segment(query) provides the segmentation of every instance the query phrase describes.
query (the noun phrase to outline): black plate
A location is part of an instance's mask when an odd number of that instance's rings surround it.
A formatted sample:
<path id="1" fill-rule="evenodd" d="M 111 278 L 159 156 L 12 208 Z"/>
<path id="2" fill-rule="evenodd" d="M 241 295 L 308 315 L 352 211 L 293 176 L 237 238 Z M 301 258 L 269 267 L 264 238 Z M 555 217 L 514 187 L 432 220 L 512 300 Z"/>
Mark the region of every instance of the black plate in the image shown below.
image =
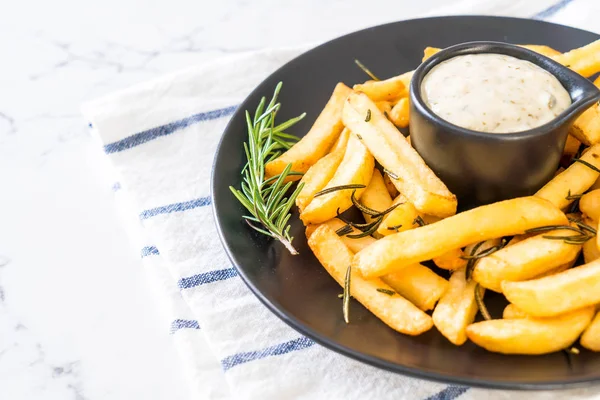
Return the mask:
<path id="1" fill-rule="evenodd" d="M 557 388 L 600 381 L 600 356 L 584 351 L 575 357 L 560 353 L 541 356 L 508 356 L 490 353 L 469 343 L 457 348 L 434 329 L 421 336 L 409 337 L 393 331 L 353 300 L 351 306 L 351 323 L 346 325 L 342 318 L 339 286 L 319 264 L 307 246 L 302 225 L 294 213 L 292 231 L 300 256 L 291 256 L 279 245 L 251 231 L 240 219 L 244 211 L 228 189 L 228 185 L 240 186 L 240 171 L 245 161 L 242 145 L 246 138 L 244 110 L 254 111 L 262 95 L 270 97 L 277 82 L 285 82 L 279 99 L 283 106 L 277 120 L 281 121 L 306 111 L 307 116 L 292 132 L 301 135 L 307 132 L 330 95 L 336 82 L 342 81 L 349 85 L 364 81 L 367 77 L 353 63 L 357 57 L 380 77 L 390 77 L 418 67 L 426 46 L 445 47 L 463 42 L 478 40 L 503 41 L 518 44 L 547 44 L 563 52 L 599 39 L 597 34 L 540 21 L 494 17 L 462 16 L 409 20 L 366 29 L 334 40 L 305 53 L 279 69 L 258 86 L 240 106 L 225 131 L 216 155 L 212 180 L 212 192 L 215 216 L 225 250 L 247 285 L 267 307 L 290 326 L 324 346 L 340 353 L 375 366 L 416 377 L 476 386 L 526 389 Z M 491 312 L 500 317 L 503 304 L 498 297 L 489 296 Z"/>

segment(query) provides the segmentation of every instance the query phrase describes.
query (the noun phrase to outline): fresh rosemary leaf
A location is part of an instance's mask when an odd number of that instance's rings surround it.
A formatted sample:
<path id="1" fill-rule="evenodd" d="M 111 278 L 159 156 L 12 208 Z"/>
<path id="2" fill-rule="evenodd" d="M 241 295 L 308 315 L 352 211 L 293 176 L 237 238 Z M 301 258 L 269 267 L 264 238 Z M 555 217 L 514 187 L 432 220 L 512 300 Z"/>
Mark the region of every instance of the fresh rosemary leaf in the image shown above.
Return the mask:
<path id="1" fill-rule="evenodd" d="M 471 277 L 474 266 L 477 259 L 476 258 L 472 258 L 468 260 L 465 273 L 466 275 L 466 280 L 469 281 L 471 280 Z M 484 241 L 477 243 L 472 249 L 469 256 L 473 257 L 481 246 L 482 246 L 485 241 Z"/>
<path id="2" fill-rule="evenodd" d="M 581 233 L 581 230 L 575 227 L 573 227 L 569 225 L 548 225 L 550 226 L 545 226 L 534 228 L 529 229 L 525 231 L 526 234 L 535 233 L 539 233 L 546 232 L 554 230 L 569 230 Z"/>
<path id="3" fill-rule="evenodd" d="M 588 232 L 592 234 L 592 235 L 596 235 L 597 234 L 597 230 L 584 223 L 580 221 L 574 221 L 574 222 L 577 226 L 583 230 Z"/>
<path id="4" fill-rule="evenodd" d="M 388 170 L 385 168 L 382 170 L 391 178 L 397 180 L 399 179 L 399 176 L 394 173 L 393 172 Z"/>
<path id="5" fill-rule="evenodd" d="M 361 62 L 357 59 L 354 60 L 354 61 L 356 65 L 368 75 L 371 79 L 375 81 L 379 81 L 380 79 L 376 76 Z"/>
<path id="6" fill-rule="evenodd" d="M 365 122 L 369 122 L 371 119 L 371 110 L 369 109 L 368 108 L 365 120 Z"/>
<path id="7" fill-rule="evenodd" d="M 345 277 L 344 289 L 343 294 L 343 315 L 344 319 L 347 324 L 349 323 L 349 304 L 351 293 L 351 266 L 348 266 Z"/>
<path id="8" fill-rule="evenodd" d="M 293 238 L 289 233 L 290 227 L 288 223 L 290 216 L 290 211 L 304 184 L 300 184 L 288 195 L 291 190 L 291 182 L 286 183 L 287 177 L 302 174 L 292 171 L 290 163 L 282 173 L 271 178 L 265 179 L 265 164 L 293 145 L 299 138 L 283 132 L 302 119 L 305 113 L 276 126 L 275 121 L 277 113 L 281 106 L 277 99 L 282 86 L 281 82 L 276 86 L 273 96 L 267 105 L 267 98 L 262 98 L 257 107 L 253 118 L 246 110 L 246 122 L 248 139 L 243 146 L 247 161 L 241 172 L 242 176 L 241 190 L 230 186 L 231 192 L 250 214 L 243 217 L 250 227 L 260 233 L 274 238 L 282 243 L 291 254 L 298 254 L 292 244 Z"/>
<path id="9" fill-rule="evenodd" d="M 476 284 L 475 289 L 475 300 L 479 310 L 481 314 L 485 320 L 491 320 L 492 318 L 488 310 L 487 309 L 483 300 L 481 288 L 479 284 Z"/>
<path id="10" fill-rule="evenodd" d="M 365 185 L 359 184 L 350 184 L 348 185 L 343 185 L 324 189 L 318 192 L 313 196 L 314 198 L 330 193 L 341 190 L 357 189 L 361 189 L 366 187 Z"/>
<path id="11" fill-rule="evenodd" d="M 348 224 L 344 226 L 335 231 L 338 236 L 343 236 L 353 232 L 353 229 L 351 225 Z"/>
<path id="12" fill-rule="evenodd" d="M 355 191 L 352 192 L 351 198 L 352 204 L 356 207 L 362 212 L 374 218 L 378 218 L 378 217 L 387 215 L 390 212 L 403 203 L 399 203 L 391 206 L 387 209 L 382 211 L 378 211 L 364 205 L 359 202 L 356 198 Z"/>
<path id="13" fill-rule="evenodd" d="M 345 296 L 343 295 L 345 294 L 341 293 L 339 295 L 338 293 L 338 298 L 342 298 Z"/>
<path id="14" fill-rule="evenodd" d="M 386 228 L 389 230 L 399 231 L 398 230 L 401 226 L 402 228 L 402 224 L 397 225 L 388 227 Z"/>
<path id="15" fill-rule="evenodd" d="M 567 196 L 564 198 L 567 200 L 576 200 L 582 197 L 582 194 L 578 194 L 572 195 L 570 190 L 569 188 Z"/>
<path id="16" fill-rule="evenodd" d="M 359 140 L 363 140 L 362 136 L 360 134 L 356 134 L 356 135 Z"/>
<path id="17" fill-rule="evenodd" d="M 422 226 L 426 225 L 425 221 L 423 220 L 421 216 L 417 216 L 413 221 L 413 225 L 417 224 L 422 227 Z"/>
<path id="18" fill-rule="evenodd" d="M 379 292 L 383 293 L 387 295 L 392 296 L 396 294 L 397 293 L 393 291 L 388 289 L 382 288 L 377 288 L 376 290 Z"/>
<path id="19" fill-rule="evenodd" d="M 579 158 L 575 158 L 574 157 L 573 162 L 578 162 L 586 166 L 596 172 L 600 173 L 600 169 L 596 167 L 588 162 Z"/>
<path id="20" fill-rule="evenodd" d="M 371 227 L 359 234 L 357 234 L 347 235 L 348 238 L 356 239 L 368 236 L 372 234 L 376 231 L 383 220 L 383 216 L 381 216 L 378 218 L 373 222 Z"/>

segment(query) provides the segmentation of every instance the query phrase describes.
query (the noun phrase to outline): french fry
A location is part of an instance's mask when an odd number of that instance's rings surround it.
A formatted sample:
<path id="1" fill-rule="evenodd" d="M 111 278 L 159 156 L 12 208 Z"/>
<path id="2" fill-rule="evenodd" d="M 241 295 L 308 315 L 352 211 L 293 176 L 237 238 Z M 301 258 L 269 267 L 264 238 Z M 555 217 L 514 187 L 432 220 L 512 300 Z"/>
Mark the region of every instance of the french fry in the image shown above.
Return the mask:
<path id="1" fill-rule="evenodd" d="M 379 110 L 385 115 L 386 113 L 389 115 L 392 109 L 392 103 L 388 101 L 378 101 L 376 104 Z"/>
<path id="2" fill-rule="evenodd" d="M 375 277 L 400 270 L 402 267 L 437 257 L 447 252 L 479 241 L 524 233 L 527 229 L 551 225 L 563 225 L 568 223 L 566 216 L 548 201 L 531 196 L 529 197 L 517 198 L 475 208 L 447 218 L 435 223 L 382 238 L 368 248 L 356 254 L 353 261 L 353 267 L 368 278 Z"/>
<path id="3" fill-rule="evenodd" d="M 600 251 L 597 245 L 597 237 L 596 240 L 592 239 L 587 241 L 583 244 L 583 250 L 584 262 L 587 264 L 600 258 Z"/>
<path id="4" fill-rule="evenodd" d="M 583 347 L 595 352 L 600 352 L 600 313 L 596 313 L 595 317 L 590 324 L 583 333 L 580 339 L 580 342 Z"/>
<path id="5" fill-rule="evenodd" d="M 395 233 L 411 229 L 419 225 L 415 224 L 415 219 L 420 215 L 412 203 L 402 195 L 400 194 L 393 200 L 393 205 L 400 204 L 393 210 L 386 215 L 379 226 L 377 231 L 380 235 L 385 236 Z"/>
<path id="6" fill-rule="evenodd" d="M 562 264 L 559 266 L 555 268 L 536 276 L 534 279 L 537 279 L 542 278 L 548 276 L 554 275 L 558 273 L 560 273 L 570 268 L 572 268 L 575 263 L 576 263 L 577 259 L 573 259 L 572 261 Z"/>
<path id="7" fill-rule="evenodd" d="M 457 205 L 456 196 L 450 192 L 444 184 L 425 163 L 418 153 L 410 146 L 397 129 L 377 108 L 373 102 L 365 95 L 361 93 L 354 93 L 348 97 L 343 112 L 343 121 L 348 128 L 356 134 L 361 136 L 363 142 L 381 165 L 389 171 L 394 183 L 400 192 L 408 198 L 420 212 L 437 216 L 443 217 L 455 214 Z"/>
<path id="8" fill-rule="evenodd" d="M 564 171 L 556 176 L 536 193 L 535 196 L 548 200 L 553 203 L 556 207 L 563 209 L 570 205 L 572 201 L 572 197 L 568 200 L 569 193 L 571 196 L 582 194 L 593 185 L 600 174 L 582 163 L 576 161 Z M 600 144 L 590 148 L 580 159 L 596 168 L 600 168 Z"/>
<path id="9" fill-rule="evenodd" d="M 600 219 L 600 189 L 590 191 L 581 197 L 579 203 L 579 207 L 582 213 L 593 220 L 597 224 Z"/>
<path id="10" fill-rule="evenodd" d="M 600 71 L 600 39 L 584 46 L 556 56 L 553 59 L 583 76 L 589 77 Z"/>
<path id="11" fill-rule="evenodd" d="M 410 106 L 408 97 L 404 97 L 399 100 L 389 113 L 389 118 L 396 126 L 400 128 L 404 128 L 408 127 L 409 123 L 409 112 Z"/>
<path id="12" fill-rule="evenodd" d="M 296 199 L 296 204 L 301 213 L 313 199 L 314 195 L 325 187 L 333 177 L 344 157 L 346 148 L 350 133 L 346 128 L 340 136 L 331 152 L 323 157 L 312 166 L 309 169 L 303 176 L 300 182 L 304 185 Z"/>
<path id="13" fill-rule="evenodd" d="M 368 185 L 372 177 L 374 166 L 374 161 L 373 157 L 366 148 L 355 135 L 351 135 L 349 139 L 345 154 L 335 173 L 323 190 L 340 186 L 352 184 Z M 300 215 L 300 219 L 306 224 L 312 224 L 321 223 L 336 217 L 338 211 L 341 213 L 352 206 L 351 195 L 354 190 L 356 190 L 356 197 L 359 198 L 365 189 L 344 189 L 346 190 L 339 190 L 316 197 L 309 203 Z"/>
<path id="14" fill-rule="evenodd" d="M 520 45 L 518 46 L 523 47 L 543 55 L 547 57 L 551 57 L 560 55 L 562 53 L 548 46 L 544 45 L 534 45 L 528 44 L 530 45 Z"/>
<path id="15" fill-rule="evenodd" d="M 341 113 L 346 97 L 353 91 L 342 83 L 338 83 L 335 88 L 331 97 L 325 106 L 309 131 L 301 140 L 280 156 L 265 165 L 265 172 L 267 177 L 275 176 L 279 174 L 286 168 L 288 164 L 292 164 L 291 170 L 304 173 L 328 152 L 342 131 L 344 126 L 341 120 Z"/>
<path id="16" fill-rule="evenodd" d="M 350 238 L 346 235 L 342 236 L 339 237 L 345 245 L 354 253 L 358 252 L 372 244 L 377 240 L 370 236 L 366 236 L 359 238 Z M 306 237 L 309 238 L 319 226 L 324 225 L 328 226 L 335 231 L 347 225 L 338 218 L 334 218 L 322 224 L 317 225 L 311 224 L 306 227 Z M 352 228 L 351 234 L 355 235 L 361 233 L 361 232 L 354 228 Z"/>
<path id="17" fill-rule="evenodd" d="M 574 234 L 568 230 L 557 230 L 534 236 L 502 249 L 479 260 L 473 271 L 473 279 L 485 288 L 498 292 L 502 292 L 501 285 L 502 281 L 522 281 L 530 279 L 576 259 L 581 249 L 581 245 L 568 244 L 561 240 L 553 240 L 544 238 L 544 236 L 568 236 Z"/>
<path id="18" fill-rule="evenodd" d="M 590 322 L 594 314 L 594 307 L 589 307 L 551 318 L 533 318 L 529 317 L 512 319 L 500 319 L 483 321 L 469 325 L 466 330 L 468 338 L 477 345 L 493 352 L 507 354 L 519 354 L 536 355 L 550 353 L 564 349 L 573 344 Z"/>
<path id="19" fill-rule="evenodd" d="M 349 130 L 346 128 L 344 128 L 340 135 L 336 140 L 331 149 L 329 153 L 333 153 L 340 150 L 344 152 L 346 148 L 348 140 L 351 134 Z"/>
<path id="20" fill-rule="evenodd" d="M 593 83 L 598 87 L 600 87 L 600 76 L 598 76 L 594 81 Z"/>
<path id="21" fill-rule="evenodd" d="M 392 198 L 396 198 L 397 197 L 399 193 L 397 189 L 391 180 L 391 179 L 388 174 L 384 174 L 383 176 L 386 187 L 388 191 L 388 192 Z"/>
<path id="22" fill-rule="evenodd" d="M 414 69 L 413 71 L 409 71 L 398 76 L 398 79 L 403 82 L 404 85 L 407 90 L 406 95 L 408 95 L 408 90 L 412 77 L 414 73 Z"/>
<path id="23" fill-rule="evenodd" d="M 526 318 L 529 316 L 513 304 L 508 304 L 504 309 L 502 318 L 505 319 L 517 319 Z"/>
<path id="24" fill-rule="evenodd" d="M 600 303 L 600 259 L 590 263 L 553 275 L 538 279 L 520 282 L 503 281 L 501 285 L 503 293 L 509 301 L 528 314 L 535 317 L 549 317 L 554 316 L 588 306 Z"/>
<path id="25" fill-rule="evenodd" d="M 430 47 L 426 47 L 424 50 L 424 55 L 422 59 L 422 63 L 423 62 L 438 52 L 442 50 L 441 48 Z"/>
<path id="26" fill-rule="evenodd" d="M 436 303 L 448 288 L 448 281 L 438 275 L 430 269 L 420 264 L 415 264 L 405 268 L 399 273 L 391 274 L 383 276 L 382 280 L 394 289 L 400 295 L 410 301 L 420 309 L 424 311 L 433 309 Z"/>
<path id="27" fill-rule="evenodd" d="M 392 204 L 392 199 L 388 192 L 381 174 L 378 169 L 375 168 L 369 184 L 362 194 L 360 201 L 361 204 L 376 211 L 381 212 L 388 209 Z M 363 216 L 368 224 L 373 221 L 373 217 L 368 214 L 363 212 Z"/>
<path id="28" fill-rule="evenodd" d="M 569 160 L 569 162 L 578 151 L 581 144 L 581 143 L 575 136 L 568 134 L 567 138 L 563 152 L 563 158 Z"/>
<path id="29" fill-rule="evenodd" d="M 448 251 L 440 256 L 432 258 L 432 260 L 436 266 L 442 269 L 450 270 L 454 270 L 465 267 L 468 262 L 462 258 L 464 255 L 463 251 L 459 248 Z"/>
<path id="30" fill-rule="evenodd" d="M 594 145 L 600 142 L 600 107 L 597 102 L 585 111 L 574 121 L 569 130 L 569 135 L 577 138 L 581 142 L 588 146 Z"/>
<path id="31" fill-rule="evenodd" d="M 399 332 L 411 335 L 418 335 L 432 328 L 433 323 L 431 317 L 426 314 L 406 299 L 397 294 L 390 295 L 385 293 L 394 290 L 380 279 L 366 280 L 355 271 L 351 270 L 350 289 L 351 296 L 358 301 L 376 316 L 393 329 Z M 332 277 L 344 288 L 345 278 L 353 254 L 344 244 L 335 232 L 329 227 L 325 225 L 318 227 L 308 239 L 308 243 L 317 258 Z"/>
<path id="32" fill-rule="evenodd" d="M 353 88 L 355 92 L 362 92 L 374 102 L 385 101 L 394 101 L 406 95 L 406 88 L 400 75 L 385 80 L 377 81 L 370 80 L 362 84 L 355 84 Z"/>
<path id="33" fill-rule="evenodd" d="M 454 344 L 460 346 L 467 340 L 466 331 L 466 327 L 474 321 L 478 309 L 475 299 L 475 290 L 476 284 L 473 280 L 467 282 L 464 268 L 453 272 L 450 278 L 448 288 L 439 301 L 432 315 L 433 323 L 440 332 L 445 337 Z"/>

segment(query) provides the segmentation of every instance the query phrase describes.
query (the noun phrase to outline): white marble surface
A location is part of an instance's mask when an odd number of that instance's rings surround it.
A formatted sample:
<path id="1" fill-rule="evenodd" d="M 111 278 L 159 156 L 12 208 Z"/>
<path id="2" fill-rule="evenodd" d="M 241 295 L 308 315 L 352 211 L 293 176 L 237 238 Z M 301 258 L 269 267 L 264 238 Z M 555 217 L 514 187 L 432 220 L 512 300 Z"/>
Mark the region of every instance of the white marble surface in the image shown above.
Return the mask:
<path id="1" fill-rule="evenodd" d="M 99 145 L 92 140 L 79 113 L 80 102 L 186 66 L 207 61 L 234 52 L 323 41 L 359 28 L 420 15 L 468 12 L 473 1 L 463 1 L 463 8 L 443 6 L 446 0 L 402 1 L 395 0 L 293 1 L 268 0 L 186 1 L 105 0 L 97 3 L 72 0 L 26 1 L 3 3 L 0 13 L 0 260 L 0 399 L 26 400 L 186 399 L 190 398 L 182 370 L 170 338 L 166 321 L 159 315 L 139 261 L 139 249 L 133 247 L 120 223 Z M 539 1 L 534 8 L 528 1 L 498 1 L 485 12 L 529 16 L 540 10 Z"/>

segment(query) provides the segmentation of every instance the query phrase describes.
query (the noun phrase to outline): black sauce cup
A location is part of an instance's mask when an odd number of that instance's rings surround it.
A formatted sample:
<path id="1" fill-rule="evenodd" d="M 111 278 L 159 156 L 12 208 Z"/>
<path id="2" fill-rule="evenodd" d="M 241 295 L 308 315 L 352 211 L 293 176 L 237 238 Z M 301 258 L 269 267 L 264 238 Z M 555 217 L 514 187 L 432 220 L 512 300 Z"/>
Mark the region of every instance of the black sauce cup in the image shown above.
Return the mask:
<path id="1" fill-rule="evenodd" d="M 501 200 L 533 194 L 552 178 L 558 167 L 570 126 L 579 115 L 600 98 L 600 91 L 587 79 L 556 62 L 535 52 L 513 45 L 497 42 L 469 42 L 447 48 L 433 55 L 416 69 L 410 85 L 410 133 L 411 143 L 429 166 L 458 198 L 460 208 L 464 209 Z M 506 55 L 529 61 L 554 75 L 571 96 L 572 104 L 553 120 L 539 127 L 525 131 L 505 134 L 485 133 L 462 128 L 442 119 L 427 106 L 421 97 L 421 84 L 423 79 L 432 68 L 442 62 L 456 56 L 482 53 L 493 53 Z"/>

